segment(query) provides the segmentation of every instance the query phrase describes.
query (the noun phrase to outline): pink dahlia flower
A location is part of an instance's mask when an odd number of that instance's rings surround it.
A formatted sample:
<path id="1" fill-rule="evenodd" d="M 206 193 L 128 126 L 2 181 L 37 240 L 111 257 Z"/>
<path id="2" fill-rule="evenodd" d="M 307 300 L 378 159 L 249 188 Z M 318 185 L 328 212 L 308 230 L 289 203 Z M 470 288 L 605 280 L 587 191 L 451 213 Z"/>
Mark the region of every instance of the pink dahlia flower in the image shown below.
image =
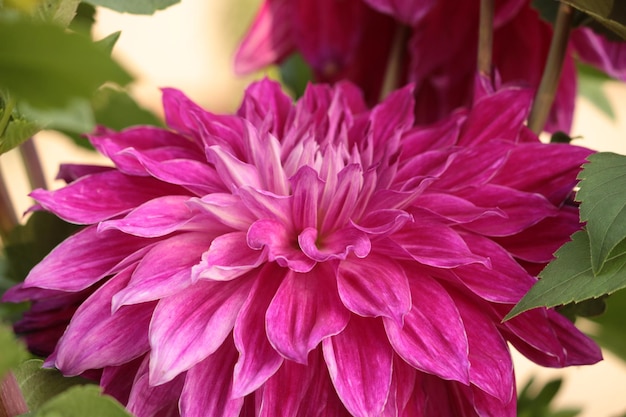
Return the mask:
<path id="1" fill-rule="evenodd" d="M 300 52 L 313 69 L 317 80 L 331 82 L 348 78 L 363 88 L 369 103 L 375 103 L 378 98 L 395 31 L 401 24 L 410 27 L 410 36 L 406 48 L 401 81 L 415 85 L 417 123 L 430 123 L 446 117 L 453 109 L 471 104 L 476 68 L 480 0 L 454 1 L 374 0 L 265 0 L 249 31 L 243 40 L 236 55 L 235 69 L 242 74 L 281 61 L 294 52 Z M 494 67 L 503 83 L 525 83 L 534 88 L 539 85 L 552 35 L 552 29 L 531 6 L 531 0 L 507 0 L 496 2 L 493 56 Z M 576 92 L 575 57 L 599 68 L 614 77 L 626 80 L 626 43 L 612 42 L 586 28 L 578 28 L 573 31 L 557 95 L 546 129 L 570 131 Z"/>
<path id="2" fill-rule="evenodd" d="M 502 318 L 536 281 L 534 275 L 579 226 L 576 209 L 567 203 L 579 168 L 590 150 L 563 144 L 543 144 L 523 126 L 529 99 L 527 91 L 508 89 L 480 99 L 471 111 L 458 113 L 430 128 L 413 128 L 413 96 L 409 87 L 398 91 L 370 111 L 352 83 L 310 86 L 295 105 L 271 80 L 251 85 L 237 114 L 224 116 L 204 111 L 176 90 L 164 90 L 165 118 L 171 130 L 138 126 L 118 133 L 103 129 L 89 138 L 96 148 L 112 160 L 114 167 L 64 166 L 60 175 L 70 183 L 57 191 L 33 191 L 39 207 L 85 227 L 53 250 L 21 284 L 5 293 L 4 301 L 32 300 L 32 309 L 16 327 L 35 351 L 49 355 L 46 364 L 68 375 L 89 374 L 138 417 L 315 416 L 515 416 L 516 410 L 515 378 L 507 341 L 538 364 L 555 367 L 594 363 L 602 358 L 597 346 L 554 310 L 535 309 L 503 323 Z"/>

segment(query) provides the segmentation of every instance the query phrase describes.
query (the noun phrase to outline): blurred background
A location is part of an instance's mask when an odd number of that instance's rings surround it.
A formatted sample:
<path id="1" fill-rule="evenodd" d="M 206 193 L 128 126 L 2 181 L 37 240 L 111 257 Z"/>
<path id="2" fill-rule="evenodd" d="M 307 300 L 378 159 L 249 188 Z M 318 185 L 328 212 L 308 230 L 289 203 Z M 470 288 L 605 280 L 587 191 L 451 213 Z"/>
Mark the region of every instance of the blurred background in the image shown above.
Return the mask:
<path id="1" fill-rule="evenodd" d="M 235 111 L 239 103 L 244 89 L 258 75 L 245 78 L 234 76 L 232 69 L 233 54 L 237 44 L 255 13 L 260 0 L 184 0 L 180 3 L 150 16 L 120 14 L 107 9 L 98 10 L 94 35 L 96 40 L 116 31 L 122 31 L 121 36 L 114 49 L 114 55 L 137 79 L 130 89 L 141 105 L 161 115 L 159 87 L 173 87 L 179 89 L 206 109 L 219 113 Z M 598 365 L 557 370 L 539 368 L 516 354 L 517 377 L 520 388 L 532 376 L 543 382 L 564 376 L 564 385 L 554 404 L 566 408 L 583 407 L 582 417 L 617 417 L 626 414 L 626 365 L 607 352 L 606 360 Z M 579 99 L 573 132 L 575 143 L 599 150 L 626 154 L 626 86 L 616 82 L 607 82 L 603 87 L 616 115 L 613 121 L 585 99 Z M 77 147 L 67 138 L 51 132 L 41 132 L 35 139 L 50 186 L 54 189 L 62 184 L 53 181 L 60 162 L 104 162 L 97 154 Z M 18 153 L 14 150 L 2 156 L 1 166 L 19 213 L 24 212 L 31 203 L 27 195 L 29 191 Z M 583 328 L 592 324 L 580 323 Z"/>

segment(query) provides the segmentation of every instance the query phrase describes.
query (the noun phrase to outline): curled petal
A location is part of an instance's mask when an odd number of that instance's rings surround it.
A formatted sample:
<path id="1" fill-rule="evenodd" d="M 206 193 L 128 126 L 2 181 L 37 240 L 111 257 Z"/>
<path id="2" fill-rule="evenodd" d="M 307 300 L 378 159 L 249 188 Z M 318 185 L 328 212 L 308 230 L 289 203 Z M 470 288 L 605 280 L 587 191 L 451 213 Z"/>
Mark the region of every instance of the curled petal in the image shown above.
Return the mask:
<path id="1" fill-rule="evenodd" d="M 355 228 L 350 227 L 336 231 L 328 236 L 319 238 L 317 229 L 311 228 L 307 228 L 301 232 L 298 238 L 298 243 L 303 253 L 317 262 L 323 262 L 332 259 L 346 259 L 349 253 L 353 252 L 357 257 L 362 258 L 366 257 L 369 253 L 371 249 L 371 242 L 365 233 Z"/>

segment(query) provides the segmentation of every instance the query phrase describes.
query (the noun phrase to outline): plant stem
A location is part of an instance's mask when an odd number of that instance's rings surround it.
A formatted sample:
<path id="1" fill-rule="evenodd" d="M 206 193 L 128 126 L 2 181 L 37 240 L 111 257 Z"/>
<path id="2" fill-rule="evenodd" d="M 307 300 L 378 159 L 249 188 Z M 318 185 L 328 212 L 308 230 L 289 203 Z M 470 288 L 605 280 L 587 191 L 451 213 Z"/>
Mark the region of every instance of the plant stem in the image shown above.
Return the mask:
<path id="1" fill-rule="evenodd" d="M 528 126 L 534 133 L 539 134 L 543 130 L 555 97 L 567 48 L 572 23 L 573 13 L 572 7 L 564 3 L 560 3 L 546 63 L 540 84 L 535 97 L 528 121 Z"/>
<path id="2" fill-rule="evenodd" d="M 494 20 L 494 14 L 495 4 L 494 0 L 481 0 L 480 7 L 479 34 L 478 51 L 477 61 L 478 70 L 481 75 L 491 79 L 492 67 L 492 59 Z"/>
<path id="3" fill-rule="evenodd" d="M 12 372 L 9 371 L 4 377 L 0 384 L 0 417 L 14 417 L 29 412 L 28 407 L 23 396 L 16 379 Z"/>
<path id="4" fill-rule="evenodd" d="M 18 224 L 18 219 L 8 192 L 1 170 L 0 171 L 0 236 L 5 242 L 13 228 Z"/>
<path id="5" fill-rule="evenodd" d="M 32 189 L 41 188 L 46 189 L 47 187 L 46 181 L 41 162 L 36 149 L 32 138 L 31 138 L 21 144 L 19 148 L 29 181 Z"/>
<path id="6" fill-rule="evenodd" d="M 384 78 L 379 97 L 381 102 L 390 93 L 400 86 L 400 76 L 402 72 L 407 43 L 410 32 L 410 28 L 407 26 L 399 23 L 396 30 L 393 41 L 391 50 L 388 59 Z"/>
<path id="7" fill-rule="evenodd" d="M 3 136 L 8 125 L 14 108 L 16 104 L 16 100 L 12 97 L 6 94 L 5 106 L 4 110 L 0 119 L 0 138 Z"/>

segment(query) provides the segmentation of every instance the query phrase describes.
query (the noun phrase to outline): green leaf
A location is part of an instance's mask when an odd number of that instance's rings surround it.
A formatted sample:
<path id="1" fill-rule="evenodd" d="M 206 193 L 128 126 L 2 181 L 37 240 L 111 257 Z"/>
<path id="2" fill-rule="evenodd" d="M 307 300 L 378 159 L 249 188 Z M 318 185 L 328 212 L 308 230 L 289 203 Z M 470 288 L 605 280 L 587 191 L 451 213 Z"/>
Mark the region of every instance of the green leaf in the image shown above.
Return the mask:
<path id="1" fill-rule="evenodd" d="M 590 15 L 622 38 L 626 39 L 626 3 L 622 0 L 561 0 L 562 2 L 570 5 Z"/>
<path id="2" fill-rule="evenodd" d="M 101 6 L 120 12 L 136 14 L 145 14 L 150 15 L 159 10 L 164 9 L 172 5 L 180 2 L 180 0 L 131 0 L 133 1 L 125 0 L 86 0 L 86 2 L 96 6 Z"/>
<path id="3" fill-rule="evenodd" d="M 280 76 L 283 84 L 293 92 L 294 98 L 298 98 L 302 96 L 308 83 L 313 79 L 312 71 L 301 55 L 297 53 L 294 53 L 285 60 L 280 66 Z"/>
<path id="4" fill-rule="evenodd" d="M 572 236 L 572 240 L 564 245 L 556 253 L 556 258 L 541 272 L 539 280 L 511 311 L 507 315 L 503 320 L 507 320 L 525 311 L 541 306 L 552 307 L 604 296 L 626 287 L 626 253 L 608 260 L 601 274 L 594 275 L 590 260 L 590 243 L 588 235 L 585 231 L 579 231 Z"/>
<path id="5" fill-rule="evenodd" d="M 594 273 L 599 273 L 603 268 L 609 256 L 613 257 L 619 254 L 618 244 L 626 239 L 626 181 L 626 156 L 605 152 L 591 155 L 578 177 L 581 181 L 575 200 L 580 201 L 580 220 L 587 222 L 587 230 L 589 235 L 591 248 L 591 263 Z"/>
<path id="6" fill-rule="evenodd" d="M 95 21 L 96 10 L 94 6 L 83 2 L 81 2 L 76 10 L 76 15 L 69 25 L 69 29 L 71 30 L 89 37 L 91 34 L 91 30 Z"/>
<path id="7" fill-rule="evenodd" d="M 119 38 L 121 34 L 121 31 L 117 31 L 100 40 L 96 42 L 96 46 L 97 45 L 104 49 L 103 50 L 109 54 L 111 54 L 113 49 Z"/>
<path id="8" fill-rule="evenodd" d="M 82 98 L 74 98 L 67 103 L 63 108 L 47 108 L 39 109 L 32 106 L 27 103 L 21 103 L 19 106 L 20 113 L 27 119 L 32 121 L 37 125 L 47 129 L 65 130 L 80 133 L 88 132 L 92 131 L 95 125 L 94 117 L 89 100 Z"/>
<path id="9" fill-rule="evenodd" d="M 606 304 L 606 312 L 600 316 L 590 319 L 597 324 L 590 329 L 591 336 L 604 348 L 609 350 L 626 362 L 626 290 L 620 290 L 611 295 L 605 300 Z"/>
<path id="10" fill-rule="evenodd" d="M 99 386 L 91 385 L 75 386 L 48 401 L 39 408 L 33 416 L 38 417 L 132 417 L 116 400 L 109 396 L 101 394 Z"/>
<path id="11" fill-rule="evenodd" d="M 19 365 L 13 372 L 18 382 L 27 404 L 30 410 L 37 410 L 45 403 L 57 395 L 76 385 L 81 385 L 92 384 L 92 382 L 79 377 L 65 377 L 57 369 L 42 369 L 43 361 L 38 359 L 31 359 Z"/>
<path id="12" fill-rule="evenodd" d="M 94 91 L 105 82 L 110 81 L 120 84 L 127 84 L 132 78 L 99 47 L 83 36 L 69 33 L 56 24 L 30 21 L 24 18 L 2 18 L 0 22 L 0 55 L 0 88 L 6 89 L 18 98 L 38 108 L 62 106 L 75 97 L 89 98 Z"/>
<path id="13" fill-rule="evenodd" d="M 31 215 L 26 225 L 21 226 L 17 226 L 12 232 L 5 246 L 5 251 L 9 264 L 9 275 L 14 281 L 19 282 L 23 280 L 34 265 L 41 261 L 52 249 L 68 236 L 77 230 L 78 226 L 67 223 L 50 213 L 44 212 L 36 212 Z"/>
<path id="14" fill-rule="evenodd" d="M 27 140 L 40 130 L 42 130 L 40 126 L 33 122 L 18 116 L 13 116 L 8 122 L 6 129 L 2 135 L 0 131 L 0 155 L 18 146 L 22 143 Z M 2 117 L 3 113 L 7 109 L 0 109 L 0 120 Z"/>
<path id="15" fill-rule="evenodd" d="M 21 342 L 17 340 L 11 328 L 3 323 L 0 323 L 0 352 L 3 352 L 0 356 L 0 379 L 8 371 L 18 365 L 28 357 L 28 354 L 25 347 Z"/>
<path id="16" fill-rule="evenodd" d="M 573 417 L 579 414 L 581 410 L 575 409 L 567 409 L 552 411 L 551 403 L 559 392 L 562 384 L 562 379 L 556 379 L 549 381 L 542 387 L 538 388 L 534 378 L 531 377 L 519 393 L 517 403 L 518 417 Z"/>
<path id="17" fill-rule="evenodd" d="M 42 20 L 54 22 L 66 28 L 74 18 L 80 2 L 80 0 L 44 0 L 39 2 L 36 12 L 37 14 Z"/>
<path id="18" fill-rule="evenodd" d="M 602 88 L 606 82 L 611 80 L 612 78 L 600 71 L 588 65 L 578 64 L 577 90 L 580 95 L 590 101 L 599 110 L 612 120 L 615 121 L 616 116 L 611 103 L 604 92 Z"/>

